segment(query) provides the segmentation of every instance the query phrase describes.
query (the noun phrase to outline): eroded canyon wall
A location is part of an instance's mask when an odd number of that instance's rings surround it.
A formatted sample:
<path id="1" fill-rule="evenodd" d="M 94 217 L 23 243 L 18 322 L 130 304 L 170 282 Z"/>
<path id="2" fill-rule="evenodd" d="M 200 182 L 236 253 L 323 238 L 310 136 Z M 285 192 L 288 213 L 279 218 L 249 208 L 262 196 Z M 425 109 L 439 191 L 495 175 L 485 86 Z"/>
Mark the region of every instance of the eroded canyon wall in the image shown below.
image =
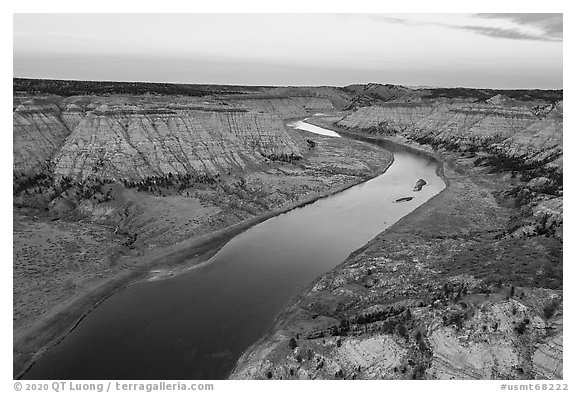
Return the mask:
<path id="1" fill-rule="evenodd" d="M 279 118 L 267 113 L 261 113 L 244 110 L 223 110 L 215 111 L 198 109 L 162 110 L 148 110 L 135 107 L 98 107 L 80 121 L 54 158 L 56 174 L 85 178 L 91 176 L 134 180 L 154 176 L 166 176 L 170 174 L 215 175 L 233 169 L 242 169 L 251 164 L 262 164 L 267 157 L 291 156 L 301 158 L 301 141 L 295 140 L 297 136 L 288 134 Z"/>
<path id="2" fill-rule="evenodd" d="M 462 151 L 481 151 L 494 154 L 508 160 L 519 160 L 524 166 L 541 168 L 543 174 L 562 176 L 562 144 L 563 108 L 562 101 L 544 108 L 527 105 L 513 107 L 489 103 L 460 103 L 454 104 L 432 103 L 427 104 L 395 103 L 378 106 L 362 107 L 348 115 L 338 122 L 338 126 L 377 135 L 399 135 L 422 144 L 429 144 L 435 147 L 447 147 Z"/>
<path id="3" fill-rule="evenodd" d="M 56 104 L 47 100 L 28 100 L 18 105 L 13 112 L 13 166 L 15 171 L 30 172 L 47 165 L 53 156 L 63 145 L 71 131 L 62 120 L 62 111 Z"/>
<path id="4" fill-rule="evenodd" d="M 39 165 L 53 164 L 55 174 L 77 178 L 97 177 L 112 179 L 141 179 L 151 176 L 162 176 L 170 174 L 202 174 L 213 175 L 235 169 L 241 170 L 248 165 L 260 165 L 267 159 L 294 157 L 299 160 L 305 147 L 304 137 L 286 132 L 282 118 L 301 116 L 316 110 L 333 110 L 330 101 L 324 98 L 298 97 L 294 99 L 280 97 L 259 99 L 237 100 L 234 106 L 201 103 L 173 104 L 132 102 L 128 100 L 77 99 L 75 103 L 71 98 L 57 102 L 53 99 L 37 99 L 25 101 L 16 108 L 13 115 L 14 151 L 14 171 L 32 171 Z"/>

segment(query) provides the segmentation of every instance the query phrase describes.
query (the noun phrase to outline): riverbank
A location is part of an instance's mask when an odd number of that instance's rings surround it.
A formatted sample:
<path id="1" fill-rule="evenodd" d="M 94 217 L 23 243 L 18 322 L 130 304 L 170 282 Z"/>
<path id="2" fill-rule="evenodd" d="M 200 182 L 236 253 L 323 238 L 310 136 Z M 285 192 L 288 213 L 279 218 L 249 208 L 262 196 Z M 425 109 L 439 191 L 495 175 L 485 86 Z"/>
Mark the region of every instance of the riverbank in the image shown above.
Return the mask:
<path id="1" fill-rule="evenodd" d="M 181 268 L 183 262 L 188 267 L 197 265 L 207 260 L 212 256 L 232 238 L 258 223 L 291 210 L 314 202 L 319 199 L 342 191 L 381 174 L 386 171 L 393 161 L 392 155 L 388 154 L 386 160 L 381 165 L 377 173 L 373 173 L 368 176 L 344 183 L 321 192 L 301 198 L 296 202 L 286 204 L 281 208 L 249 219 L 215 232 L 198 237 L 192 240 L 182 242 L 166 248 L 152 250 L 142 257 L 122 258 L 120 264 L 129 268 L 118 276 L 106 281 L 97 287 L 82 294 L 75 301 L 44 316 L 39 320 L 25 333 L 14 337 L 15 349 L 14 376 L 19 377 L 40 357 L 48 350 L 59 342 L 90 312 L 105 300 L 127 286 L 148 278 L 151 270 L 156 269 Z"/>
<path id="2" fill-rule="evenodd" d="M 507 236 L 509 223 L 517 210 L 495 197 L 510 186 L 510 178 L 474 165 L 474 159 L 460 154 L 442 151 L 435 154 L 445 161 L 443 177 L 447 179 L 447 188 L 350 255 L 342 264 L 316 280 L 299 294 L 277 319 L 271 331 L 242 355 L 230 379 L 524 379 L 528 378 L 557 379 L 562 377 L 562 241 L 544 236 L 518 238 Z M 351 134 L 334 127 L 326 127 L 343 134 Z M 385 140 L 352 133 L 360 138 Z M 315 118 L 316 125 L 327 126 Z"/>

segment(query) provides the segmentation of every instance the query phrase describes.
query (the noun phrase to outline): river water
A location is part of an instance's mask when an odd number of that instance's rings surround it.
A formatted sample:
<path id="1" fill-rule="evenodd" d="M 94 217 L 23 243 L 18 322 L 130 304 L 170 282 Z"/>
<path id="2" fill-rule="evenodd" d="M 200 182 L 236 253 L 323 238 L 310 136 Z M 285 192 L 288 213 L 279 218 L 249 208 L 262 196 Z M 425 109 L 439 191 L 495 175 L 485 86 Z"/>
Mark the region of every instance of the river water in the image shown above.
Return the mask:
<path id="1" fill-rule="evenodd" d="M 24 375 L 26 379 L 225 379 L 243 352 L 270 328 L 275 318 L 298 292 L 317 277 L 338 265 L 352 252 L 442 190 L 446 185 L 435 173 L 437 162 L 430 157 L 395 146 L 388 146 L 394 154 L 394 162 L 384 174 L 364 183 L 262 222 L 233 238 L 205 264 L 169 279 L 143 282 L 129 287 L 110 297 L 89 314 L 65 339 L 49 351 Z M 318 127 L 296 122 L 288 125 L 319 133 Z M 413 187 L 420 177 L 428 182 L 420 192 L 414 192 Z M 410 201 L 395 203 L 401 197 L 415 197 Z M 334 132 L 321 129 L 324 135 Z"/>

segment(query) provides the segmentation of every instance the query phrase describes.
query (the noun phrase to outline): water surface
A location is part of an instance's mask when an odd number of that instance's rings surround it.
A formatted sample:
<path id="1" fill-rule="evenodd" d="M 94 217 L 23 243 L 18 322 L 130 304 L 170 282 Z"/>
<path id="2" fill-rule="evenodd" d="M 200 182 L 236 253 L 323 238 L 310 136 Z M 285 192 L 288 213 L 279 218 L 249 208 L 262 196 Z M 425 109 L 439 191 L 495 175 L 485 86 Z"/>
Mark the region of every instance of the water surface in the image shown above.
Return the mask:
<path id="1" fill-rule="evenodd" d="M 339 134 L 331 130 L 326 129 L 306 122 L 302 120 L 297 120 L 299 121 L 294 121 L 287 124 L 288 126 L 302 130 L 326 136 L 337 137 L 341 137 Z"/>
<path id="2" fill-rule="evenodd" d="M 394 151 L 394 162 L 386 173 L 358 186 L 262 222 L 234 238 L 204 265 L 169 279 L 145 282 L 134 285 L 112 296 L 95 309 L 63 340 L 38 361 L 24 377 L 31 379 L 213 379 L 226 378 L 243 352 L 270 328 L 275 318 L 298 292 L 317 277 L 339 264 L 353 251 L 446 187 L 435 172 L 437 163 L 430 157 L 391 147 Z M 412 192 L 414 185 L 420 177 L 428 182 L 420 192 Z M 399 198 L 413 196 L 412 200 L 401 203 L 393 203 Z M 297 128 L 311 129 L 308 124 L 295 123 Z"/>

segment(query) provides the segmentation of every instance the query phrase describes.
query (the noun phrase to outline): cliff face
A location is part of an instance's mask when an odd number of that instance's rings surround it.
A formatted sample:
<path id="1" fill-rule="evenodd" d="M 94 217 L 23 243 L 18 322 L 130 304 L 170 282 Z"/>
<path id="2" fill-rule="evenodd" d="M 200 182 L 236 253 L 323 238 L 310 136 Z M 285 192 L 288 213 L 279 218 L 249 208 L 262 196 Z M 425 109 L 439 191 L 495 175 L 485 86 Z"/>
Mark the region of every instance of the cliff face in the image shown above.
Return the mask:
<path id="1" fill-rule="evenodd" d="M 329 97 L 312 96 L 286 97 L 287 91 L 275 91 L 274 95 L 236 96 L 196 99 L 158 97 L 153 99 L 134 97 L 93 97 L 85 96 L 25 101 L 16 106 L 13 117 L 14 153 L 14 170 L 25 172 L 37 170 L 39 165 L 51 164 L 56 174 L 82 179 L 93 177 L 109 179 L 143 179 L 147 177 L 172 174 L 213 175 L 237 169 L 242 171 L 249 165 L 260 165 L 270 159 L 283 158 L 301 158 L 305 143 L 303 138 L 296 134 L 288 134 L 281 119 L 304 116 L 311 113 L 335 110 Z"/>
<path id="2" fill-rule="evenodd" d="M 338 122 L 338 125 L 344 128 L 348 128 L 364 130 L 376 132 L 382 128 L 381 132 L 389 131 L 386 127 L 396 127 L 400 130 L 410 126 L 414 126 L 419 121 L 430 116 L 435 112 L 443 112 L 448 109 L 442 105 L 427 105 L 409 104 L 405 104 L 389 104 L 386 106 L 375 106 L 363 107 L 358 109 Z"/>
<path id="3" fill-rule="evenodd" d="M 317 104 L 320 104 L 326 107 L 323 109 L 331 109 L 331 107 L 337 110 L 342 110 L 348 108 L 354 100 L 353 94 L 342 88 L 339 88 L 327 86 L 321 86 L 319 87 L 276 87 L 265 90 L 265 93 L 273 96 L 282 97 L 312 97 Z M 328 106 L 325 100 L 329 100 L 329 104 Z M 319 98 L 323 99 L 320 102 Z"/>
<path id="4" fill-rule="evenodd" d="M 408 103 L 390 104 L 360 108 L 339 121 L 337 125 L 344 128 L 357 130 L 377 135 L 398 135 L 423 144 L 429 144 L 435 147 L 446 147 L 463 151 L 484 151 L 505 159 L 519 160 L 528 167 L 543 166 L 547 171 L 562 176 L 562 102 L 556 104 L 553 109 L 547 112 L 537 111 L 525 106 L 506 106 L 499 103 L 503 100 L 496 100 L 497 104 L 490 103 L 458 104 L 412 104 Z"/>
<path id="5" fill-rule="evenodd" d="M 528 125 L 499 143 L 491 146 L 495 151 L 507 157 L 521 160 L 531 167 L 543 165 L 549 172 L 556 173 L 560 175 L 563 173 L 563 108 L 561 102 L 549 113 Z"/>
<path id="6" fill-rule="evenodd" d="M 243 107 L 250 108 L 257 108 L 262 111 L 276 115 L 282 118 L 293 118 L 305 116 L 311 113 L 333 111 L 334 107 L 329 98 L 325 97 L 264 97 L 266 98 L 248 99 L 242 99 L 240 102 Z"/>
<path id="7" fill-rule="evenodd" d="M 64 109 L 61 114 L 61 119 L 64 124 L 69 130 L 73 130 L 82 120 L 86 115 L 86 110 L 77 104 L 71 103 L 72 104 L 65 105 Z"/>
<path id="8" fill-rule="evenodd" d="M 13 113 L 13 167 L 14 171 L 28 172 L 44 166 L 49 162 L 55 152 L 64 144 L 66 137 L 70 134 L 70 130 L 61 120 L 62 113 L 60 109 L 55 103 L 45 100 L 26 100 L 16 107 Z"/>
<path id="9" fill-rule="evenodd" d="M 286 131 L 280 119 L 268 113 L 259 113 L 240 110 L 160 110 L 135 107 L 115 107 L 101 106 L 88 114 L 78 123 L 62 148 L 54 158 L 56 174 L 85 178 L 89 176 L 122 179 L 141 179 L 154 176 L 166 176 L 170 174 L 215 175 L 236 168 L 242 169 L 251 164 L 262 164 L 267 157 L 284 155 L 302 157 L 297 144 Z"/>

